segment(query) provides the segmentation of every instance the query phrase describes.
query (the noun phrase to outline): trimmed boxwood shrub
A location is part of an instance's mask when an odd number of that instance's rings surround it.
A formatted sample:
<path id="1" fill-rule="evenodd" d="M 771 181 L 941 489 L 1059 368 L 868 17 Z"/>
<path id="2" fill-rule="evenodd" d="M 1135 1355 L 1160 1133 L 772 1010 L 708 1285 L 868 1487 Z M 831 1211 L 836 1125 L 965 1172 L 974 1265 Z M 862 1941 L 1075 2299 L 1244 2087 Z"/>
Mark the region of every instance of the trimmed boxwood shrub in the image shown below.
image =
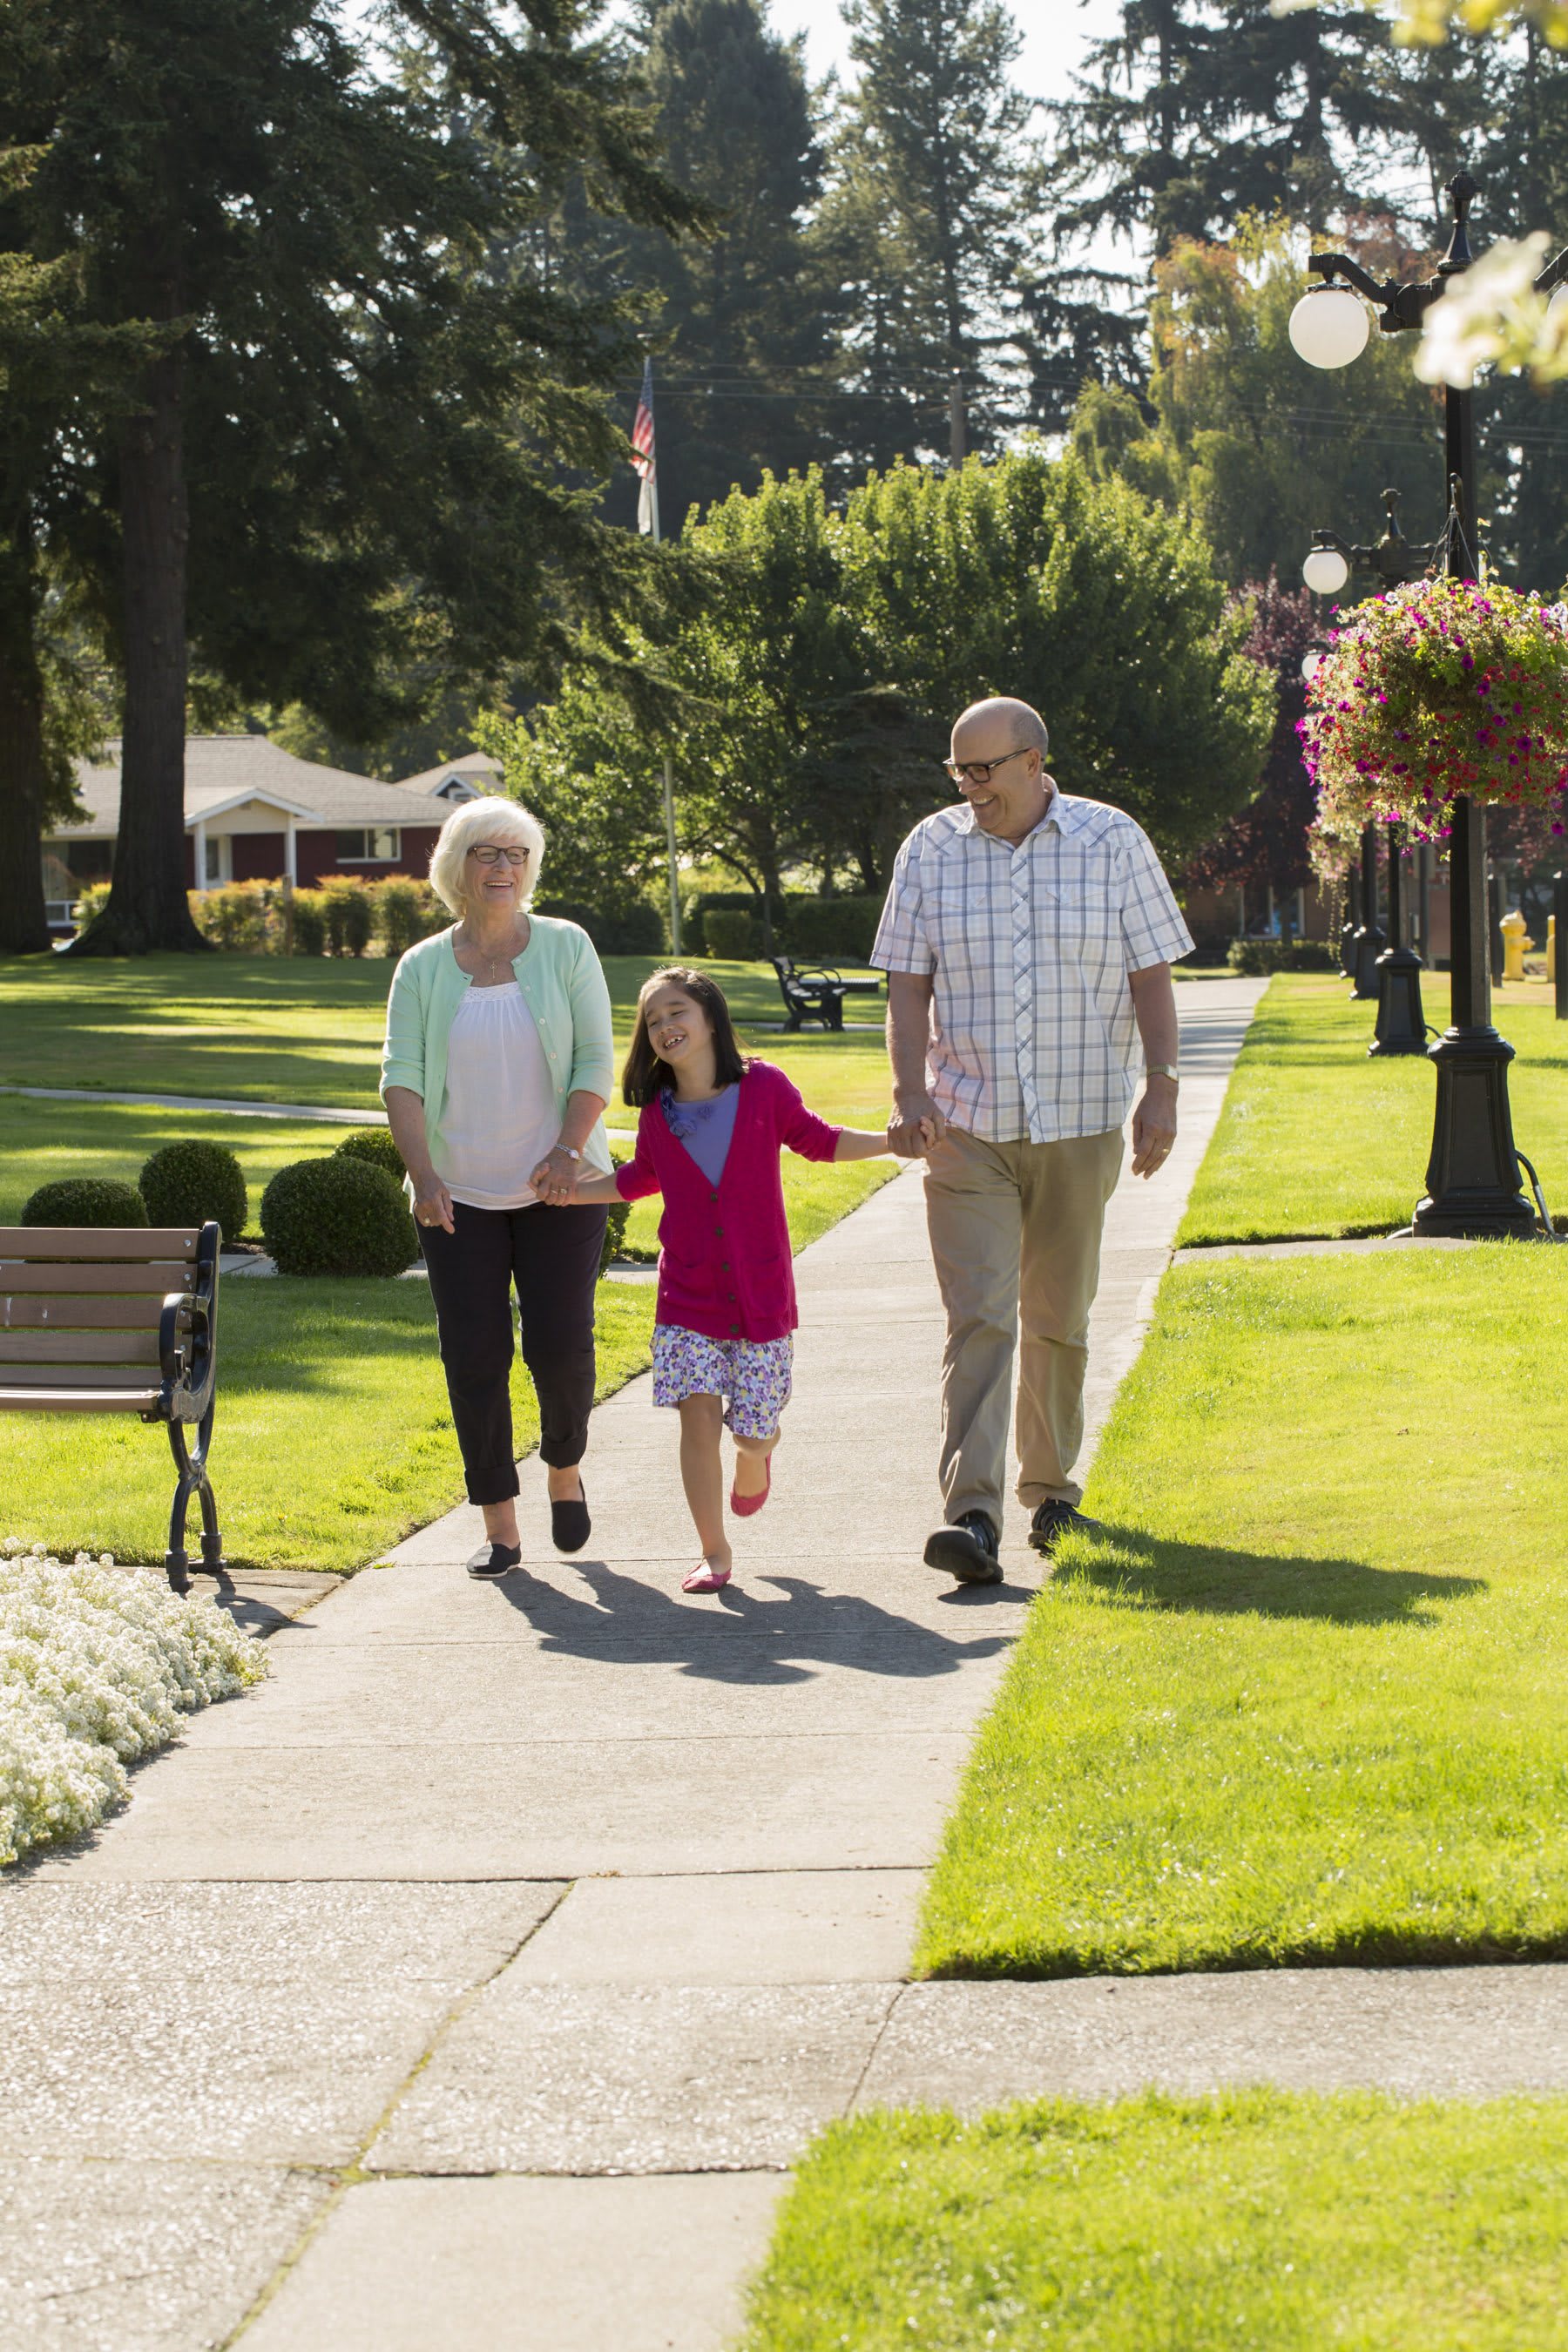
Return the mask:
<path id="1" fill-rule="evenodd" d="M 419 1251 L 415 1223 L 403 1193 L 386 1172 L 357 1158 L 334 1154 L 286 1166 L 272 1178 L 263 1196 L 260 1213 L 263 1239 L 281 1275 L 395 1276 L 415 1262 Z"/>
<path id="2" fill-rule="evenodd" d="M 371 1128 L 351 1131 L 336 1145 L 334 1155 L 361 1160 L 385 1172 L 401 1190 L 405 1180 L 405 1166 L 388 1128 Z"/>
<path id="3" fill-rule="evenodd" d="M 760 926 L 743 910 L 713 908 L 706 911 L 703 920 L 706 954 L 711 958 L 729 961 L 748 961 L 758 951 L 756 943 Z"/>
<path id="4" fill-rule="evenodd" d="M 803 962 L 824 959 L 831 963 L 865 963 L 870 955 L 882 909 L 882 898 L 868 895 L 847 894 L 839 896 L 802 898 L 791 902 L 789 916 L 790 953 Z"/>
<path id="5" fill-rule="evenodd" d="M 763 898 L 754 891 L 744 890 L 727 892 L 697 892 L 684 904 L 682 919 L 684 952 L 696 956 L 715 954 L 708 940 L 707 917 L 713 910 L 742 910 L 756 924 L 756 938 L 762 940 Z M 791 916 L 801 894 L 774 894 L 770 898 L 774 946 L 776 952 L 788 952 Z"/>
<path id="6" fill-rule="evenodd" d="M 1248 976 L 1264 976 L 1279 971 L 1322 971 L 1339 969 L 1339 956 L 1329 942 L 1305 940 L 1282 940 L 1263 937 L 1234 940 L 1226 959 L 1231 971 Z"/>
<path id="7" fill-rule="evenodd" d="M 37 1189 L 25 1204 L 21 1221 L 24 1226 L 146 1227 L 150 1222 L 147 1208 L 139 1191 L 121 1179 L 73 1178 L 52 1181 Z"/>
<path id="8" fill-rule="evenodd" d="M 623 1201 L 609 1203 L 605 1235 L 599 1269 L 601 1276 L 613 1262 L 620 1256 L 632 1206 L 631 1202 Z"/>
<path id="9" fill-rule="evenodd" d="M 216 1220 L 225 1240 L 237 1240 L 244 1231 L 248 1209 L 247 1191 L 239 1160 L 230 1148 L 216 1140 L 186 1139 L 171 1143 L 153 1154 L 142 1166 L 138 1186 L 150 1223 L 163 1226 Z"/>

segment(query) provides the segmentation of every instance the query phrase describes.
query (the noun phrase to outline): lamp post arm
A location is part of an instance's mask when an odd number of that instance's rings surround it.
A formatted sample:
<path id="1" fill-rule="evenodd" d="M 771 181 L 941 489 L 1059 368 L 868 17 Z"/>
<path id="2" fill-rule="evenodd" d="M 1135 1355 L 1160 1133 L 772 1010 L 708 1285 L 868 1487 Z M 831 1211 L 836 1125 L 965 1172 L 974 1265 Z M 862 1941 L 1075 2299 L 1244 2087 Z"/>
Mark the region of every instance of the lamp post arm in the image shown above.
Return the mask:
<path id="1" fill-rule="evenodd" d="M 1543 269 L 1533 281 L 1533 290 L 1540 294 L 1550 294 L 1560 285 L 1568 281 L 1568 247 L 1564 247 Z"/>
<path id="2" fill-rule="evenodd" d="M 1381 308 L 1389 308 L 1398 289 L 1392 279 L 1376 280 L 1363 267 L 1350 257 L 1337 253 L 1315 253 L 1309 258 L 1308 268 L 1328 279 L 1342 276 L 1358 291 Z"/>

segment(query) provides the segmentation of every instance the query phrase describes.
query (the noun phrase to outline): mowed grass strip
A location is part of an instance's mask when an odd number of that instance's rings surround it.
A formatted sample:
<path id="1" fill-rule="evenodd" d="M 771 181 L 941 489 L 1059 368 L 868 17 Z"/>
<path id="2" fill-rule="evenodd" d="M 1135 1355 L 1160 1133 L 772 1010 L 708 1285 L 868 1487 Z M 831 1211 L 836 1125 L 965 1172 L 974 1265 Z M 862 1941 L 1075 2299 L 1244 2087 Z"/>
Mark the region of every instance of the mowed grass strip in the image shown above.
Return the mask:
<path id="1" fill-rule="evenodd" d="M 1317 2096 L 1255 2090 L 1205 2100 L 1149 2095 L 1101 2106 L 1043 2101 L 965 2125 L 942 2113 L 875 2114 L 831 2127 L 808 2154 L 783 2206 L 769 2256 L 752 2293 L 742 2352 L 926 2351 L 1214 2352 L 1220 2347 L 1268 2347 L 1268 2352 L 1558 2352 L 1568 2344 L 1568 2101 L 1517 2098 L 1484 2104 L 1399 2104 L 1370 2094 Z"/>
<path id="2" fill-rule="evenodd" d="M 1562 1735 L 1568 1674 L 1568 1569 L 1563 1478 L 1568 1406 L 1555 1338 L 1568 1314 L 1568 1251 L 1500 1243 L 1447 1254 L 1180 1265 L 1165 1278 L 1149 1339 L 1119 1399 L 1085 1497 L 1104 1534 L 1065 1543 L 977 1742 L 927 1895 L 915 1962 L 922 1974 L 1063 1975 L 1357 1961 L 1457 1960 L 1568 1954 L 1568 1748 Z"/>
<path id="3" fill-rule="evenodd" d="M 222 1286 L 219 1312 L 220 1377 L 211 1466 L 228 1561 L 236 1567 L 353 1570 L 463 1499 L 463 1479 L 440 1363 L 428 1286 L 424 1280 L 306 1281 L 247 1277 Z M 0 1471 L 0 1535 L 16 1534 L 68 1559 L 79 1549 L 156 1565 L 164 1552 L 174 1476 L 165 1433 L 133 1419 L 5 1414 Z M 607 1395 L 647 1364 L 653 1312 L 652 1286 L 602 1282 L 597 1292 L 598 1389 Z M 513 1372 L 514 1432 L 520 1455 L 538 1442 L 538 1412 L 531 1382 L 519 1360 Z"/>
<path id="4" fill-rule="evenodd" d="M 1424 1056 L 1368 1059 L 1376 1005 L 1351 1001 L 1343 979 L 1289 975 L 1273 980 L 1248 1029 L 1218 1123 L 1177 1237 L 1179 1245 L 1371 1234 L 1406 1226 L 1424 1189 L 1435 1108 L 1436 1072 Z M 1560 1220 L 1568 1219 L 1568 1025 L 1553 1019 L 1550 991 L 1530 983 L 1498 992 L 1495 1023 L 1517 1051 L 1509 1077 L 1516 1140 L 1540 1171 L 1550 1204 Z M 1435 973 L 1423 978 L 1426 1019 L 1438 1029 L 1447 1024 L 1448 975 Z"/>
<path id="5" fill-rule="evenodd" d="M 380 1052 L 392 964 L 387 959 L 276 959 L 217 952 L 197 957 L 162 955 L 125 963 L 76 963 L 54 958 L 21 959 L 0 967 L 0 1084 L 77 1087 L 376 1109 Z M 882 993 L 850 999 L 847 1017 L 868 1025 L 831 1036 L 818 1031 L 783 1034 L 784 1006 L 771 965 L 704 961 L 726 992 L 747 1045 L 788 1070 L 814 1109 L 837 1122 L 879 1127 L 889 1108 L 889 1080 L 879 1026 L 886 1003 Z M 605 967 L 616 1012 L 617 1053 L 625 1054 L 640 985 L 663 958 L 605 958 Z M 616 1100 L 609 1123 L 630 1128 L 636 1117 Z"/>

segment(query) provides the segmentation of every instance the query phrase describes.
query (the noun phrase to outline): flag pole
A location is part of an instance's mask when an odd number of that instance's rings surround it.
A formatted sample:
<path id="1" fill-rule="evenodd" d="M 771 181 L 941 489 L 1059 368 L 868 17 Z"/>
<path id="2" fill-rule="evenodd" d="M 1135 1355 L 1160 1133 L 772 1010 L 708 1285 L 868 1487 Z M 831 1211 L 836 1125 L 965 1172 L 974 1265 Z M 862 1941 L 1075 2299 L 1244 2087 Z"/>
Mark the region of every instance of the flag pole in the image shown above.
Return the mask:
<path id="1" fill-rule="evenodd" d="M 661 540 L 656 446 L 654 428 L 651 358 L 646 360 L 637 422 L 634 430 L 634 444 L 642 454 L 642 491 L 639 500 L 638 524 L 658 547 Z M 667 847 L 669 906 L 669 931 L 672 955 L 680 956 L 681 935 L 677 835 L 675 821 L 672 760 L 667 749 L 662 762 L 662 791 Z"/>

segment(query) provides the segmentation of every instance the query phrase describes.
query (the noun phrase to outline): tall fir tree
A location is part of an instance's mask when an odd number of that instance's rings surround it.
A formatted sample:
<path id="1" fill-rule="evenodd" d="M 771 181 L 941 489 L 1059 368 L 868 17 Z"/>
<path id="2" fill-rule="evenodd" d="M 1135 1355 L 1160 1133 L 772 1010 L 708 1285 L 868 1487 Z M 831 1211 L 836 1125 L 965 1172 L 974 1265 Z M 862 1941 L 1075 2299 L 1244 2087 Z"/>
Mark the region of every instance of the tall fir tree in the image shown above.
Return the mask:
<path id="1" fill-rule="evenodd" d="M 93 953 L 195 945 L 185 900 L 183 776 L 192 610 L 215 667 L 249 696 L 300 695 L 337 723 L 364 724 L 365 703 L 421 637 L 471 661 L 560 651 L 570 599 L 604 603 L 622 556 L 562 467 L 607 467 L 618 443 L 598 389 L 616 366 L 613 313 L 495 273 L 489 262 L 509 229 L 538 212 L 573 170 L 587 168 L 603 205 L 664 226 L 691 212 L 657 169 L 646 112 L 575 0 L 525 0 L 503 29 L 464 0 L 399 0 L 424 70 L 397 81 L 374 77 L 328 0 L 56 0 L 49 45 L 16 112 L 41 148 L 32 224 L 40 258 L 74 260 L 98 325 L 151 320 L 165 336 L 99 457 L 98 494 L 77 517 L 72 547 L 100 583 L 124 674 L 121 814 L 111 900 L 78 948 Z"/>
<path id="2" fill-rule="evenodd" d="M 1029 133 L 1035 108 L 1012 78 L 1021 43 L 1012 18 L 997 0 L 849 0 L 845 11 L 858 77 L 838 105 L 830 155 L 830 184 L 816 234 L 845 272 L 847 309 L 839 362 L 849 388 L 864 396 L 843 456 L 849 471 L 884 466 L 916 447 L 947 449 L 952 390 L 962 402 L 963 440 L 984 449 L 1017 408 L 1026 367 L 1017 293 Z"/>

